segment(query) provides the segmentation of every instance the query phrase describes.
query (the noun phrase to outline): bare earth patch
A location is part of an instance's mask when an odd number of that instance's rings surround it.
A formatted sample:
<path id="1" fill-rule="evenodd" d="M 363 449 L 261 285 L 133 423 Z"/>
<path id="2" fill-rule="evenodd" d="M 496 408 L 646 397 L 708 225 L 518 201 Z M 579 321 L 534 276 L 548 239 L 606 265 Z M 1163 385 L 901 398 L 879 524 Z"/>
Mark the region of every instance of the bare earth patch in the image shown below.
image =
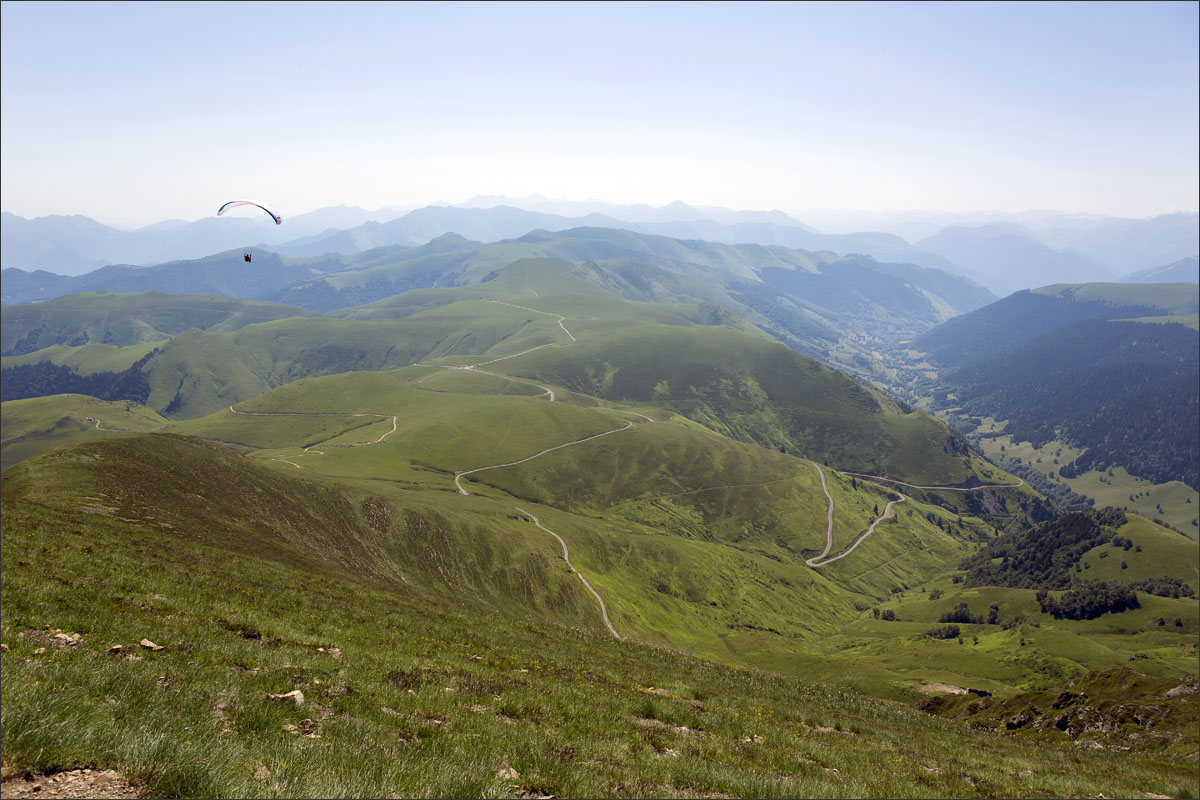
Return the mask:
<path id="1" fill-rule="evenodd" d="M 918 690 L 925 694 L 968 694 L 967 690 L 961 687 L 957 687 L 942 683 L 928 683 L 920 686 Z"/>
<path id="2" fill-rule="evenodd" d="M 0 783 L 0 797 L 7 798 L 97 798 L 104 800 L 140 797 L 140 791 L 133 785 L 123 780 L 117 772 L 110 770 L 99 770 L 83 769 L 57 773 L 53 775 L 32 776 L 6 775 Z"/>

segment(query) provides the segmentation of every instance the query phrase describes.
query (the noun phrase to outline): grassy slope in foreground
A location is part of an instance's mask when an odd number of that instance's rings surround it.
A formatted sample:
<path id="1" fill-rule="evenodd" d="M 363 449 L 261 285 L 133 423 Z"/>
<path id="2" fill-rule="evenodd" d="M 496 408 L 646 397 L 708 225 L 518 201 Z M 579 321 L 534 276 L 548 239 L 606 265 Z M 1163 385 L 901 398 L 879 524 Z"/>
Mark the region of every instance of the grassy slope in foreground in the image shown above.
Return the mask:
<path id="1" fill-rule="evenodd" d="M 146 439 L 79 445 L 25 462 L 4 474 L 3 623 L 3 753 L 6 765 L 37 770 L 113 766 L 151 793 L 169 796 L 500 796 L 518 794 L 573 796 L 1138 796 L 1195 792 L 1194 764 L 1000 737 L 847 692 L 755 671 L 739 670 L 603 635 L 448 602 L 368 568 L 370 552 L 351 546 L 363 564 L 328 557 L 365 538 L 371 525 L 351 500 L 332 490 L 254 466 L 218 447 L 154 436 L 161 457 L 178 465 L 178 475 L 166 476 L 169 504 L 120 466 Z M 185 507 L 183 489 L 217 481 L 231 496 Z M 303 707 L 266 698 L 297 689 L 306 695 Z M 165 647 L 159 652 L 135 647 L 143 637 Z M 78 639 L 72 646 L 53 636 L 59 628 Z"/>

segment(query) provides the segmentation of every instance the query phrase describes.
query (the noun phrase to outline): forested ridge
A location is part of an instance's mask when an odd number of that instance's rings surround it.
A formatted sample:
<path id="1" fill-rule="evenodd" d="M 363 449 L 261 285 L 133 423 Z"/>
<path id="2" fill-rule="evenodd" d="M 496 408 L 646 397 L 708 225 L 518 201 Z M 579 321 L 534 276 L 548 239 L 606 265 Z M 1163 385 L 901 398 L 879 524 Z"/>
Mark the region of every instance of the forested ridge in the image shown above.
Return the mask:
<path id="1" fill-rule="evenodd" d="M 954 318 L 916 339 L 913 346 L 926 352 L 929 360 L 938 366 L 952 368 L 995 356 L 1034 337 L 1043 336 L 1083 321 L 1117 320 L 1160 315 L 1169 312 L 1156 306 L 1133 302 L 1113 302 L 1102 300 L 1078 300 L 1024 289 L 988 306 Z"/>
<path id="2" fill-rule="evenodd" d="M 1008 421 L 1003 433 L 1039 447 L 1056 438 L 1087 450 L 1075 463 L 1062 468 L 1065 477 L 1116 464 L 1125 466 L 1131 474 L 1159 483 L 1176 480 L 1200 489 L 1200 335 L 1182 325 L 1089 320 L 1014 347 L 998 356 L 970 364 L 942 378 L 934 391 L 936 407 L 960 407 L 962 414 Z"/>
<path id="3" fill-rule="evenodd" d="M 151 392 L 147 374 L 142 368 L 157 351 L 151 351 L 128 369 L 120 372 L 107 371 L 82 374 L 69 367 L 55 364 L 49 361 L 3 368 L 0 372 L 0 400 L 5 401 L 67 393 L 87 395 L 108 401 L 127 400 L 145 403 Z"/>

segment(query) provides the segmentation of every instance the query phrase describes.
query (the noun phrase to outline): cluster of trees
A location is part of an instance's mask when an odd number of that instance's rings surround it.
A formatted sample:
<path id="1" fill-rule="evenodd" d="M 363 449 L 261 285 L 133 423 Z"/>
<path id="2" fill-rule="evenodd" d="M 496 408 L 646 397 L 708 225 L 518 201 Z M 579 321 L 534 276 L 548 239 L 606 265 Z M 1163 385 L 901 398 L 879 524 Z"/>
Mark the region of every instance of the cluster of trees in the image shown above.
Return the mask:
<path id="1" fill-rule="evenodd" d="M 939 618 L 939 623 L 983 624 L 983 619 L 972 615 L 967 602 L 963 601 L 958 604 L 953 610 L 943 613 Z"/>
<path id="2" fill-rule="evenodd" d="M 934 628 L 926 631 L 924 635 L 930 638 L 947 640 L 959 638 L 960 632 L 958 625 L 951 624 L 938 628 Z"/>
<path id="3" fill-rule="evenodd" d="M 1028 530 L 1002 534 L 977 553 L 964 561 L 961 566 L 967 571 L 965 585 L 969 587 L 986 585 L 1021 588 L 1062 590 L 1069 588 L 1073 578 L 1073 566 L 1083 554 L 1094 547 L 1110 542 L 1115 534 L 1115 529 L 1126 523 L 1125 514 L 1120 509 L 1106 508 L 1069 513 Z"/>
<path id="4" fill-rule="evenodd" d="M 1196 592 L 1192 587 L 1174 576 L 1164 576 L 1159 578 L 1148 578 L 1133 582 L 1128 585 L 1130 589 L 1157 596 L 1173 598 L 1196 598 Z"/>
<path id="5" fill-rule="evenodd" d="M 1089 581 L 1077 583 L 1058 598 L 1051 597 L 1048 590 L 1042 589 L 1036 593 L 1036 598 L 1043 613 L 1049 613 L 1056 619 L 1086 620 L 1095 618 L 1105 613 L 1116 613 L 1140 607 L 1135 591 L 1129 586 L 1103 581 Z"/>
<path id="6" fill-rule="evenodd" d="M 5 401 L 67 393 L 88 395 L 103 400 L 131 400 L 144 404 L 151 393 L 147 374 L 140 369 L 156 351 L 152 351 L 128 369 L 121 372 L 97 372 L 84 375 L 68 367 L 54 364 L 48 361 L 3 368 L 0 372 L 0 400 Z"/>
<path id="7" fill-rule="evenodd" d="M 986 617 L 982 617 L 972 614 L 967 601 L 962 601 L 953 609 L 940 615 L 939 623 L 978 624 L 999 624 L 999 605 L 994 602 L 989 605 Z"/>

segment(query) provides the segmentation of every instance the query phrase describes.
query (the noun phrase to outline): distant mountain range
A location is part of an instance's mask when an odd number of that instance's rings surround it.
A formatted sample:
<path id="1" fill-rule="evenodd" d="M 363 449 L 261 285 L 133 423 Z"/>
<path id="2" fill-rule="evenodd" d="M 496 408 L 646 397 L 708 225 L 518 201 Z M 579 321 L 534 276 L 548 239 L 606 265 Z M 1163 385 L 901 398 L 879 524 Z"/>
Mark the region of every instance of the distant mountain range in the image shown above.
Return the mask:
<path id="1" fill-rule="evenodd" d="M 29 271 L 42 270 L 68 276 L 79 275 L 107 265 L 120 264 L 145 266 L 178 259 L 197 258 L 252 243 L 278 244 L 296 237 L 314 235 L 325 231 L 355 227 L 369 220 L 391 220 L 405 212 L 386 209 L 373 211 L 347 206 L 335 206 L 288 218 L 284 226 L 276 226 L 266 217 L 211 217 L 191 222 L 167 220 L 132 231 L 121 230 L 82 216 L 50 216 L 28 219 L 6 212 L 1 215 L 0 262 L 5 268 L 16 267 Z"/>
<path id="2" fill-rule="evenodd" d="M 781 211 L 741 211 L 676 203 L 661 207 L 551 201 L 536 196 L 530 198 L 476 197 L 470 202 L 490 207 L 429 206 L 404 213 L 391 209 L 368 210 L 341 205 L 286 219 L 281 227 L 253 218 L 209 218 L 189 223 L 173 219 L 133 231 L 122 231 L 81 216 L 27 219 L 3 213 L 2 266 L 74 276 L 111 264 L 145 266 L 254 246 L 295 257 L 354 254 L 389 245 L 420 246 L 448 232 L 483 243 L 515 238 L 535 230 L 559 231 L 582 227 L 602 227 L 721 243 L 770 245 L 843 255 L 863 254 L 885 262 L 908 263 L 965 276 L 1001 294 L 1053 281 L 1072 282 L 1116 279 L 1119 275 L 1175 261 L 1197 253 L 1197 214 L 1170 214 L 1139 221 L 1062 215 L 1029 217 L 1043 225 L 1035 230 L 1011 221 L 947 227 L 913 244 L 892 232 L 821 233 Z"/>
<path id="3" fill-rule="evenodd" d="M 1193 256 L 1163 266 L 1153 267 L 1126 275 L 1119 280 L 1123 283 L 1153 283 L 1200 282 L 1200 258 Z"/>
<path id="4" fill-rule="evenodd" d="M 151 267 L 109 266 L 75 278 L 6 268 L 3 274 L 3 300 L 6 304 L 38 302 L 81 292 L 163 292 L 171 294 L 217 293 L 233 297 L 264 300 L 324 312 L 364 305 L 417 289 L 441 289 L 485 284 L 504 268 L 520 260 L 553 259 L 569 284 L 557 290 L 587 294 L 599 291 L 642 302 L 708 304 L 732 311 L 798 350 L 818 358 L 845 361 L 843 368 L 871 372 L 870 342 L 917 335 L 944 321 L 996 299 L 986 288 L 945 271 L 910 264 L 882 262 L 865 255 L 847 256 L 779 247 L 686 240 L 605 227 L 581 227 L 563 231 L 537 230 L 519 237 L 485 244 L 448 232 L 420 246 L 387 245 L 356 253 L 295 257 L 250 247 L 254 262 L 247 266 L 239 249 L 193 260 L 171 262 Z M 464 210 L 443 208 L 376 226 L 378 231 L 444 214 L 452 217 Z M 545 283 L 530 285 L 530 294 L 545 292 Z M 501 225 L 503 217 L 494 213 L 490 219 Z"/>

